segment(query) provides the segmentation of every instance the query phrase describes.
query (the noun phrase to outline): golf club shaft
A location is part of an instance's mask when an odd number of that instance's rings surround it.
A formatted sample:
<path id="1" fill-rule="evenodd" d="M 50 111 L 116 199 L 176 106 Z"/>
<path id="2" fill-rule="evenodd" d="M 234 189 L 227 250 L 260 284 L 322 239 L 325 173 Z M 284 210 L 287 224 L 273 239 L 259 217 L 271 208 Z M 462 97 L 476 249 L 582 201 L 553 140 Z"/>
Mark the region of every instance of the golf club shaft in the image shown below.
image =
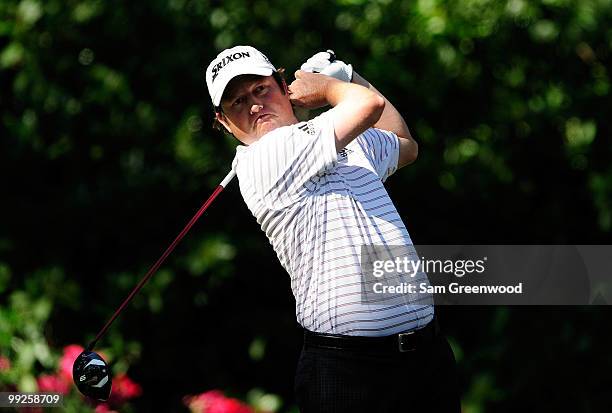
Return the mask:
<path id="1" fill-rule="evenodd" d="M 110 326 L 127 305 L 138 292 L 156 272 L 177 245 L 223 189 L 235 177 L 235 173 L 232 169 L 219 185 L 215 189 L 206 202 L 200 208 L 174 240 L 167 248 L 161 256 L 153 265 L 120 306 L 100 331 L 92 342 L 87 347 L 86 351 L 92 351 L 97 342 L 106 332 Z"/>

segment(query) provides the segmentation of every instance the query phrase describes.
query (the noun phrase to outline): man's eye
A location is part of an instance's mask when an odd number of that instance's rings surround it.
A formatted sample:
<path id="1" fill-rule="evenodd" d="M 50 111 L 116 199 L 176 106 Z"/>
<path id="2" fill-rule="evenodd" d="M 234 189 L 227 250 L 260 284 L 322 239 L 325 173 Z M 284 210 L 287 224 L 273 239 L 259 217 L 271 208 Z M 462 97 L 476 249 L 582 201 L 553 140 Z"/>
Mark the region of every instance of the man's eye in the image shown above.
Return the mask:
<path id="1" fill-rule="evenodd" d="M 267 86 L 264 85 L 260 85 L 256 87 L 255 90 L 256 93 L 265 93 L 266 90 L 267 92 Z"/>
<path id="2" fill-rule="evenodd" d="M 237 99 L 233 102 L 233 106 L 236 106 L 240 104 L 244 101 L 245 98 L 243 97 L 241 97 Z"/>

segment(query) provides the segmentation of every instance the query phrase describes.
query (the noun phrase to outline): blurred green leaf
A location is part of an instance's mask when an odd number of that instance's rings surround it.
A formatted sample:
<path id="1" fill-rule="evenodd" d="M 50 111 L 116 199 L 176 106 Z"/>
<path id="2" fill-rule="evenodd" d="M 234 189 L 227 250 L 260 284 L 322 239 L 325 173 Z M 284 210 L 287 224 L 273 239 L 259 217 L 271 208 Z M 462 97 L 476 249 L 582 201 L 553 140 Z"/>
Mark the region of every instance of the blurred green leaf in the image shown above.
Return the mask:
<path id="1" fill-rule="evenodd" d="M 7 46 L 0 52 L 0 67 L 4 69 L 18 65 L 23 60 L 25 52 L 24 48 L 21 44 L 16 42 L 12 42 Z"/>
<path id="2" fill-rule="evenodd" d="M 1 293 L 5 292 L 8 286 L 9 282 L 11 278 L 11 272 L 9 267 L 7 264 L 0 262 L 0 293 Z"/>

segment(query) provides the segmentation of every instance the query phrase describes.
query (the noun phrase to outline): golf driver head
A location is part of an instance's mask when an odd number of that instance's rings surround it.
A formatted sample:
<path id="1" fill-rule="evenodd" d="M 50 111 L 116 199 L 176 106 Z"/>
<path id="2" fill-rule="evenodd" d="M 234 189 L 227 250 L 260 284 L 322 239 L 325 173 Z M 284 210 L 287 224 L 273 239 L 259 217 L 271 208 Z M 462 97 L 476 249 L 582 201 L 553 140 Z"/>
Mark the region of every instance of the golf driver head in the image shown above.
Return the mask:
<path id="1" fill-rule="evenodd" d="M 77 358 L 73 365 L 73 379 L 75 384 L 81 393 L 86 396 L 101 401 L 107 401 L 110 395 L 112 385 L 111 372 L 109 367 L 99 354 L 91 351 L 83 351 Z"/>

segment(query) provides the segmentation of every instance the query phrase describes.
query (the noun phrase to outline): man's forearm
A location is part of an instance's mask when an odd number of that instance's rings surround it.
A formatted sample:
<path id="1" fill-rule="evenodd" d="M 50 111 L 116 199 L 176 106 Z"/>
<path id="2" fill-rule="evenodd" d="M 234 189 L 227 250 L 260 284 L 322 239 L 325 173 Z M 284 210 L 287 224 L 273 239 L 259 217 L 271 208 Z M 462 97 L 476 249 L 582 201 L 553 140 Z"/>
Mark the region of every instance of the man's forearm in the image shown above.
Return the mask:
<path id="1" fill-rule="evenodd" d="M 398 168 L 400 168 L 411 163 L 416 159 L 418 152 L 418 145 L 411 135 L 407 125 L 402 116 L 387 98 L 370 83 L 356 72 L 353 72 L 352 82 L 365 87 L 382 97 L 385 101 L 385 105 L 384 110 L 378 121 L 374 125 L 374 127 L 392 132 L 396 134 L 400 140 L 400 152 Z"/>
<path id="2" fill-rule="evenodd" d="M 347 83 L 333 79 L 333 81 L 328 82 L 329 87 L 325 88 L 325 96 L 326 100 L 333 108 L 334 127 L 336 135 L 336 146 L 339 151 L 357 136 L 378 123 L 381 115 L 384 111 L 385 100 L 383 96 L 379 93 L 366 87 L 360 87 L 361 85 Z"/>

